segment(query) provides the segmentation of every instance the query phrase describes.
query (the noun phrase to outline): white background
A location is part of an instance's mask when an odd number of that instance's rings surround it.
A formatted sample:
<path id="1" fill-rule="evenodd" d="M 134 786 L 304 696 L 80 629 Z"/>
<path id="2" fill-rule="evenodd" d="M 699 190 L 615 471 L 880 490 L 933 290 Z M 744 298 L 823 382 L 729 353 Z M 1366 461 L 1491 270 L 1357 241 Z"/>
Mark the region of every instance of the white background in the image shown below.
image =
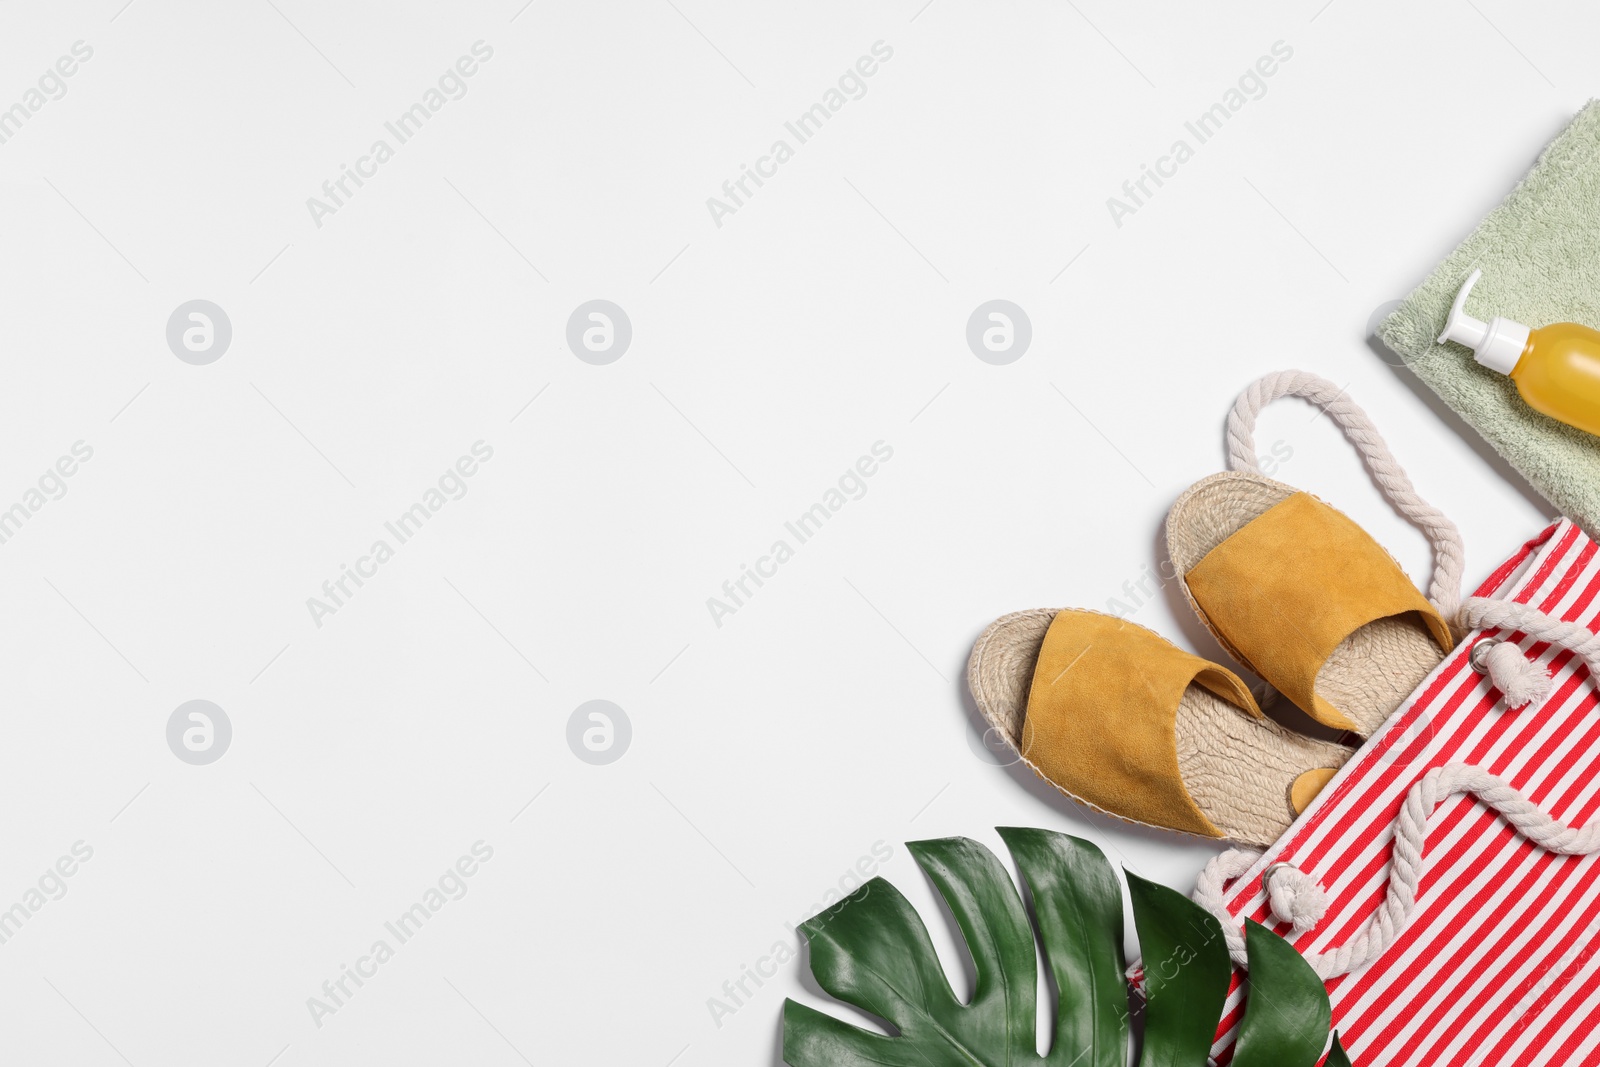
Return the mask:
<path id="1" fill-rule="evenodd" d="M 707 1006 L 868 859 L 921 907 L 956 969 L 942 917 L 902 841 L 963 833 L 1000 848 L 994 825 L 1043 825 L 1092 838 L 1116 863 L 1187 890 L 1211 847 L 1090 817 L 1019 772 L 981 760 L 962 676 L 971 641 L 993 616 L 1029 606 L 1105 606 L 1161 558 L 1160 522 L 1178 492 L 1223 463 L 1221 421 L 1236 392 L 1262 372 L 1299 366 L 1349 385 L 1429 498 L 1463 526 L 1473 582 L 1542 525 L 1550 510 L 1366 336 L 1373 311 L 1405 294 L 1504 194 L 1591 91 L 1597 14 L 1577 3 L 1112 4 L 572 2 L 422 4 L 106 1 L 0 6 L 0 107 L 10 106 L 80 39 L 94 55 L 0 150 L 5 223 L 0 245 L 0 509 L 16 502 L 79 439 L 95 454 L 0 550 L 4 739 L 0 747 L 0 909 L 15 903 L 80 839 L 94 855 L 0 950 L 0 1062 L 84 1065 L 609 1062 L 651 1066 L 776 1062 L 783 997 L 826 1002 L 793 961 L 717 1024 Z M 1276 474 L 1356 516 L 1421 579 L 1428 563 L 1422 536 L 1390 514 L 1329 422 L 1291 401 L 1265 415 L 1259 441 L 1293 450 Z M 479 839 L 495 850 L 468 886 L 319 1028 L 307 1002 Z M 479 439 L 494 458 L 338 612 L 315 626 L 306 604 Z M 894 458 L 738 612 L 714 626 L 706 604 L 880 439 Z M 494 58 L 320 228 L 305 204 L 480 39 Z M 1280 40 L 1294 55 L 1137 213 L 1114 225 L 1105 203 Z M 752 199 L 716 226 L 706 204 L 880 40 L 894 56 Z M 221 761 L 190 767 L 166 746 L 167 717 L 197 697 L 224 707 L 235 734 Z M 967 316 L 999 297 L 1031 316 L 1033 345 L 1008 367 L 981 363 L 964 341 Z M 195 297 L 226 309 L 234 340 L 217 363 L 191 367 L 167 348 L 167 316 Z M 594 297 L 625 308 L 634 340 L 617 363 L 593 367 L 567 349 L 567 316 Z M 634 736 L 620 761 L 592 767 L 568 750 L 567 718 L 591 698 L 625 708 Z M 1169 586 L 1132 617 L 1205 655 L 1220 656 Z"/>

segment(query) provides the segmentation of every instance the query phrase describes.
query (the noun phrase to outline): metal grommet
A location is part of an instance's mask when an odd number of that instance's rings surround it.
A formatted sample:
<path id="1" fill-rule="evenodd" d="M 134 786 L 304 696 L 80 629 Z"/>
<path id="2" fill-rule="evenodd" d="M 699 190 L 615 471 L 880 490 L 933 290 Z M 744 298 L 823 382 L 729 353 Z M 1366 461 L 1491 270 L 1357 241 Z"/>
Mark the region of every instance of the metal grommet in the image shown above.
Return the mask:
<path id="1" fill-rule="evenodd" d="M 1281 861 L 1270 864 L 1262 873 L 1262 882 L 1263 890 L 1270 891 L 1270 881 L 1273 875 L 1280 869 L 1288 868 L 1294 869 L 1293 864 Z"/>
<path id="2" fill-rule="evenodd" d="M 1473 670 L 1481 675 L 1488 675 L 1488 670 L 1486 659 L 1493 647 L 1501 643 L 1500 639 L 1492 638 L 1485 638 L 1474 644 L 1469 654 L 1469 664 Z"/>

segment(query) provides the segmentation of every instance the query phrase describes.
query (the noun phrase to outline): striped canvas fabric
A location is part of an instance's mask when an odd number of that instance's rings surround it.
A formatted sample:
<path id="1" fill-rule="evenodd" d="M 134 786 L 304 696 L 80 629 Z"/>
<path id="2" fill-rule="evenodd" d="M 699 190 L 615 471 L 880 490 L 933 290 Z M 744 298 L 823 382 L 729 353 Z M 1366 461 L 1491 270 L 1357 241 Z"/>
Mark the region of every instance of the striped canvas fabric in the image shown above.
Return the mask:
<path id="1" fill-rule="evenodd" d="M 1429 824 L 1418 910 L 1402 936 L 1372 965 L 1329 982 L 1335 1028 L 1358 1067 L 1461 1064 L 1526 1065 L 1600 1064 L 1600 857 L 1557 857 L 1531 846 L 1472 797 L 1455 797 L 1441 804 Z M 1393 825 L 1408 790 L 1427 770 L 1446 763 L 1473 762 L 1504 778 L 1554 817 L 1579 826 L 1600 818 L 1600 715 L 1588 671 L 1566 651 L 1488 630 L 1471 634 L 1347 766 L 1292 828 L 1223 898 L 1231 914 L 1264 922 L 1305 952 L 1337 948 L 1368 922 L 1385 896 Z M 1600 554 L 1595 543 L 1568 521 L 1561 519 L 1509 560 L 1477 592 L 1478 596 L 1509 597 L 1600 632 Z M 1467 663 L 1470 645 L 1485 633 L 1513 641 L 1551 670 L 1556 689 L 1540 709 L 1506 712 L 1488 682 Z M 1268 864 L 1282 860 L 1314 876 L 1328 893 L 1329 913 L 1316 928 L 1300 936 L 1271 920 L 1259 877 Z M 1242 976 L 1236 973 L 1213 1057 L 1226 1065 L 1243 1010 Z"/>

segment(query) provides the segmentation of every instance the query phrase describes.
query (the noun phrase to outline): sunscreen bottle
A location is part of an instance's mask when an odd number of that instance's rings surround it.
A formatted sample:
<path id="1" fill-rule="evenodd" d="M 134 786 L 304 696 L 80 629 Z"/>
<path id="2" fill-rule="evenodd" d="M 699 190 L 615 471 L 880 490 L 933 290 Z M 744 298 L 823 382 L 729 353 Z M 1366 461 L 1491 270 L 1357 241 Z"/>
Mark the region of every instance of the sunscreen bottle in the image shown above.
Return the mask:
<path id="1" fill-rule="evenodd" d="M 1530 330 L 1528 326 L 1497 316 L 1486 323 L 1465 313 L 1463 304 L 1482 271 L 1474 270 L 1457 294 L 1439 342 L 1454 341 L 1474 350 L 1477 362 L 1513 379 L 1525 403 L 1546 415 L 1587 432 L 1600 436 L 1600 331 L 1572 322 L 1557 323 Z"/>

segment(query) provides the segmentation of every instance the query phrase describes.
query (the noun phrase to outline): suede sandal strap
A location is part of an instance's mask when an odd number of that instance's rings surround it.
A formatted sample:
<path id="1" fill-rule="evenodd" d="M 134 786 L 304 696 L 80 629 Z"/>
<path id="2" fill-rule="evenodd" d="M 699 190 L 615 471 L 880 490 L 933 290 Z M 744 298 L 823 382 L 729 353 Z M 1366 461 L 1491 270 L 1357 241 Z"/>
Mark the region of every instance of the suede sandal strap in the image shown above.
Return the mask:
<path id="1" fill-rule="evenodd" d="M 1184 577 L 1190 596 L 1212 630 L 1235 657 L 1277 688 L 1285 697 L 1327 725 L 1353 731 L 1357 725 L 1315 691 L 1319 671 L 1342 642 L 1368 623 L 1415 612 L 1444 653 L 1454 646 L 1449 626 L 1387 553 L 1352 520 L 1303 491 L 1287 497 L 1244 525 L 1203 557 Z"/>
<path id="2" fill-rule="evenodd" d="M 1260 718 L 1262 714 L 1244 683 L 1233 672 L 1175 647 L 1144 628 L 1107 615 L 1083 611 L 1062 611 L 1054 618 L 1045 637 L 1034 672 L 1021 739 L 1021 754 L 1052 781 L 1071 784 L 1071 791 L 1094 806 L 1135 821 L 1215 838 L 1226 836 L 1201 811 L 1182 784 L 1174 732 L 1179 703 L 1192 683 Z"/>

